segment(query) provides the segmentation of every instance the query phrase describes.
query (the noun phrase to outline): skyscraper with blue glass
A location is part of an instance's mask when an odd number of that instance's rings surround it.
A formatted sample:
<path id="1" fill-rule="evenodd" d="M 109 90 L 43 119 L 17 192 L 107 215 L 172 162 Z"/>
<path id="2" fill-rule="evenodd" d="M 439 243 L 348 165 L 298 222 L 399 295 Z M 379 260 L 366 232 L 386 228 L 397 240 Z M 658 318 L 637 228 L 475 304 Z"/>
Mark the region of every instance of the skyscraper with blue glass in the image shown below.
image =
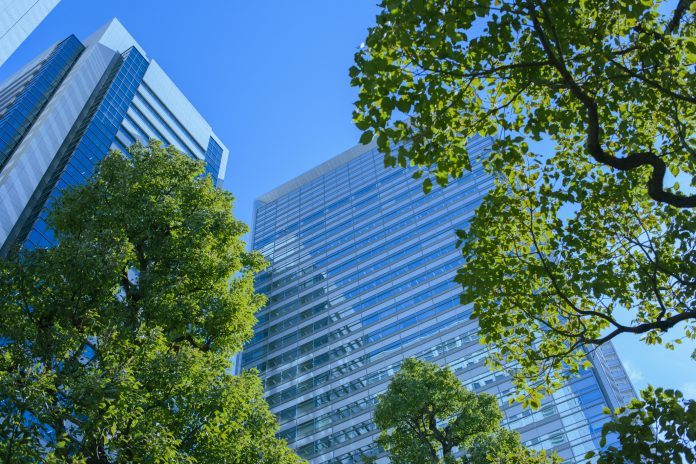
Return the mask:
<path id="1" fill-rule="evenodd" d="M 173 146 L 195 158 L 205 161 L 207 171 L 220 186 L 224 176 L 228 151 L 204 119 L 154 60 L 150 58 L 120 23 L 114 19 L 82 43 L 73 35 L 59 42 L 17 72 L 0 87 L 0 253 L 7 254 L 20 244 L 32 247 L 47 246 L 53 244 L 53 236 L 45 221 L 46 208 L 64 187 L 82 182 L 94 172 L 95 165 L 113 148 L 123 150 L 137 140 L 145 143 L 152 138 Z"/>
<path id="2" fill-rule="evenodd" d="M 267 295 L 270 303 L 260 312 L 255 335 L 243 352 L 242 368 L 258 368 L 264 380 L 269 403 L 281 422 L 280 434 L 310 463 L 361 463 L 361 455 L 378 453 L 374 441 L 377 433 L 370 417 L 377 398 L 407 356 L 449 365 L 471 390 L 497 395 L 505 412 L 504 425 L 519 431 L 526 446 L 556 450 L 569 462 L 579 462 L 587 451 L 597 449 L 605 406 L 615 407 L 633 396 L 633 389 L 611 345 L 594 354 L 595 366 L 548 398 L 537 412 L 507 404 L 514 392 L 509 377 L 490 371 L 483 364 L 487 348 L 479 344 L 476 320 L 470 320 L 471 308 L 459 304 L 460 287 L 452 281 L 462 259 L 455 245 L 454 229 L 465 228 L 493 181 L 477 163 L 470 172 L 446 187 L 424 195 L 419 181 L 412 179 L 410 170 L 384 170 L 382 157 L 373 145 L 355 147 L 257 199 L 253 244 L 272 263 L 257 279 L 257 290 Z M 470 140 L 470 151 L 484 155 L 491 145 L 490 137 Z"/>

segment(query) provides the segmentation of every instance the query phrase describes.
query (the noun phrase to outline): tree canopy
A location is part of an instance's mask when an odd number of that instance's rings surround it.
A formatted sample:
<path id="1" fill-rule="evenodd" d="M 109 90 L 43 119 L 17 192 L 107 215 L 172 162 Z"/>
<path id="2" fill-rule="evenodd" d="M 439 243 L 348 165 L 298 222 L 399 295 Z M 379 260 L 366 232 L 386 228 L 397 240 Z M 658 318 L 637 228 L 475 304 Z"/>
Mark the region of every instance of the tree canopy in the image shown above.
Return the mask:
<path id="1" fill-rule="evenodd" d="M 400 371 L 395 374 L 385 393 L 379 396 L 374 415 L 375 424 L 381 432 L 377 442 L 388 452 L 392 462 L 401 464 L 446 463 L 460 462 L 464 464 L 540 464 L 557 461 L 554 455 L 549 462 L 545 453 L 537 453 L 523 447 L 518 434 L 502 428 L 500 424 L 503 417 L 495 397 L 487 394 L 477 394 L 466 389 L 458 378 L 449 368 L 409 358 L 404 361 Z"/>
<path id="2" fill-rule="evenodd" d="M 696 339 L 696 196 L 693 192 L 696 163 L 696 40 L 695 1 L 689 0 L 668 3 L 631 0 L 386 0 L 349 73 L 360 91 L 353 118 L 365 143 L 375 138 L 388 166 L 419 166 L 416 177 L 424 176 L 423 191 L 460 176 L 477 161 L 496 181 L 467 230 L 458 232 L 466 263 L 456 277 L 463 286 L 462 303 L 474 303 L 473 317 L 479 319 L 482 339 L 494 348 L 488 363 L 497 368 L 509 367 L 517 385 L 526 390 L 525 402 L 533 405 L 588 363 L 588 351 L 622 334 L 638 334 L 649 345 Z M 491 151 L 472 160 L 466 144 L 476 134 L 496 136 Z M 676 327 L 668 340 L 663 334 Z"/>
<path id="3" fill-rule="evenodd" d="M 477 437 L 473 442 L 467 453 L 461 460 L 461 464 L 536 464 L 561 463 L 560 459 L 556 454 L 547 455 L 545 451 L 539 453 L 523 446 L 520 441 L 520 435 L 516 432 L 501 428 L 490 435 Z"/>
<path id="4" fill-rule="evenodd" d="M 649 387 L 641 392 L 641 399 L 634 399 L 626 406 L 613 411 L 604 411 L 613 415 L 612 420 L 603 426 L 601 446 L 605 447 L 608 435 L 616 436 L 618 440 L 618 446 L 608 446 L 597 455 L 598 464 L 650 463 L 671 464 L 688 464 L 696 461 L 696 401 L 685 399 L 680 391 Z M 588 458 L 594 457 L 596 453 L 589 453 Z"/>
<path id="5" fill-rule="evenodd" d="M 203 176 L 203 164 L 153 141 L 149 146 L 133 145 L 127 155 L 112 151 L 87 183 L 66 190 L 54 203 L 47 219 L 59 243 L 50 249 L 23 250 L 14 258 L 0 263 L 0 458 L 4 462 L 78 462 L 91 463 L 136 462 L 236 463 L 241 464 L 301 462 L 282 441 L 273 437 L 278 425 L 264 400 L 261 382 L 254 373 L 231 375 L 231 357 L 252 334 L 253 314 L 264 302 L 263 297 L 253 292 L 252 277 L 266 264 L 257 252 L 247 253 L 240 237 L 248 228 L 232 216 L 232 195 L 214 187 L 211 178 Z"/>

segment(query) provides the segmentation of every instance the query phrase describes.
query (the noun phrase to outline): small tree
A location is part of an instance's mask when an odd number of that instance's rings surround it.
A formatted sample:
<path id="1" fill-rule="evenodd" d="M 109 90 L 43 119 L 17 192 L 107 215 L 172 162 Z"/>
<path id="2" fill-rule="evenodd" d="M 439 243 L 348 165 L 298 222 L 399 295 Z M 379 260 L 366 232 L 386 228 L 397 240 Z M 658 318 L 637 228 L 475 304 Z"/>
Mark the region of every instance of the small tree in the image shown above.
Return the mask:
<path id="1" fill-rule="evenodd" d="M 543 464 L 560 462 L 560 459 L 555 455 L 548 456 L 545 452 L 538 453 L 523 446 L 520 441 L 519 433 L 501 428 L 490 435 L 479 437 L 475 439 L 467 454 L 462 460 L 462 464 Z"/>
<path id="2" fill-rule="evenodd" d="M 274 438 L 277 425 L 264 400 L 261 383 L 255 374 L 230 375 L 231 357 L 252 334 L 253 314 L 265 301 L 253 291 L 252 276 L 265 265 L 260 255 L 246 252 L 240 237 L 248 228 L 231 215 L 232 195 L 214 187 L 210 178 L 203 176 L 203 164 L 154 142 L 147 147 L 133 145 L 128 156 L 113 151 L 99 166 L 98 173 L 83 185 L 64 191 L 47 218 L 59 242 L 54 248 L 22 251 L 15 259 L 0 264 L 0 460 L 7 463 L 32 462 L 77 462 L 286 463 L 300 462 L 283 441 Z"/>
<path id="3" fill-rule="evenodd" d="M 501 428 L 500 422 L 503 417 L 495 397 L 487 394 L 476 394 L 466 389 L 452 371 L 434 364 L 410 358 L 405 360 L 400 370 L 393 378 L 386 392 L 380 396 L 374 415 L 375 424 L 381 431 L 378 443 L 389 452 L 392 462 L 403 464 L 444 463 L 456 462 L 455 451 L 459 451 L 464 456 L 461 462 L 473 464 L 494 463 L 548 463 L 545 453 L 538 454 L 523 448 L 518 434 Z M 527 460 L 518 462 L 519 456 Z"/>
<path id="4" fill-rule="evenodd" d="M 601 445 L 605 446 L 608 436 L 617 436 L 619 446 L 611 446 L 599 453 L 598 464 L 652 463 L 667 464 L 684 464 L 696 462 L 696 401 L 684 399 L 680 391 L 649 387 L 641 392 L 641 400 L 633 399 L 627 407 L 619 408 L 615 411 L 604 411 L 612 414 L 613 420 L 603 425 Z M 588 453 L 588 458 L 592 458 L 595 453 Z"/>

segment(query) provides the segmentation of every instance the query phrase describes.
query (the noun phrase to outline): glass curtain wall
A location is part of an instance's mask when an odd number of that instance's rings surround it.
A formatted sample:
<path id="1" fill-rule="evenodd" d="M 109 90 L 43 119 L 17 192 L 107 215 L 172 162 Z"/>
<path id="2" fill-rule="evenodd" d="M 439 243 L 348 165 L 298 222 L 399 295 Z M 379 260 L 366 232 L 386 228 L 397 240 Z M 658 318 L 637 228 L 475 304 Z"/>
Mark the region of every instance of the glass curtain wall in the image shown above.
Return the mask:
<path id="1" fill-rule="evenodd" d="M 519 405 L 507 406 L 514 392 L 507 376 L 490 371 L 482 364 L 487 353 L 478 340 L 476 321 L 470 319 L 471 307 L 459 305 L 460 286 L 452 281 L 463 260 L 455 245 L 455 229 L 465 228 L 493 181 L 480 164 L 445 188 L 436 188 L 424 196 L 420 182 L 412 178 L 412 169 L 383 169 L 383 156 L 371 147 L 339 163 L 328 163 L 259 198 L 255 214 L 253 247 L 261 251 L 272 264 L 256 278 L 257 290 L 267 295 L 270 303 L 259 313 L 254 337 L 244 349 L 242 368 L 257 368 L 264 379 L 268 401 L 281 422 L 280 434 L 310 463 L 359 463 L 362 455 L 379 453 L 374 443 L 377 433 L 370 417 L 378 395 L 383 392 L 404 359 L 412 356 L 450 366 L 470 390 L 497 395 L 505 413 L 505 425 L 521 432 L 524 443 L 537 448 L 554 449 L 571 462 L 579 462 L 587 451 L 597 448 L 603 421 L 602 408 L 611 404 L 595 371 L 588 371 L 545 401 L 539 411 L 522 410 Z M 489 138 L 473 138 L 469 150 L 484 156 L 493 141 Z"/>

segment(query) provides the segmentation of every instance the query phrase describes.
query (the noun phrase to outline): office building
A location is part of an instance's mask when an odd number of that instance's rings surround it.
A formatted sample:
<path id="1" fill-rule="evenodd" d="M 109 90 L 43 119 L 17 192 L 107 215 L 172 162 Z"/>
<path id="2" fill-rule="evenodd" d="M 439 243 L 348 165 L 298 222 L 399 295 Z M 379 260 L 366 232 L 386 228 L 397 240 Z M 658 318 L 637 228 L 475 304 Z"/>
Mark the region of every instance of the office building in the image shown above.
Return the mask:
<path id="1" fill-rule="evenodd" d="M 45 18 L 59 2 L 61 0 L 0 0 L 0 67 L 7 60 L 29 35 Z"/>
<path id="2" fill-rule="evenodd" d="M 269 297 L 269 304 L 260 312 L 256 332 L 243 353 L 242 368 L 258 368 L 265 383 L 269 404 L 281 421 L 280 435 L 310 463 L 359 463 L 363 454 L 374 454 L 377 432 L 371 418 L 377 395 L 382 393 L 406 356 L 449 365 L 471 390 L 498 395 L 505 414 L 504 425 L 520 432 L 524 443 L 531 447 L 557 450 L 569 462 L 580 462 L 587 451 L 597 449 L 603 421 L 602 408 L 624 403 L 633 390 L 610 344 L 598 353 L 594 367 L 545 400 L 538 411 L 523 410 L 519 404 L 507 405 L 514 392 L 508 376 L 485 368 L 486 347 L 479 344 L 476 321 L 470 319 L 471 307 L 459 305 L 460 286 L 452 281 L 463 260 L 455 245 L 454 229 L 465 228 L 493 181 L 477 162 L 471 171 L 445 188 L 436 188 L 424 196 L 420 182 L 412 178 L 412 169 L 383 169 L 383 158 L 373 145 L 355 147 L 260 197 L 256 203 L 253 244 L 272 264 L 257 277 L 256 289 Z M 491 146 L 491 138 L 473 138 L 469 150 L 484 155 Z"/>
<path id="3" fill-rule="evenodd" d="M 145 144 L 151 138 L 157 139 L 205 162 L 207 171 L 220 186 L 224 175 L 228 151 L 204 119 L 154 60 L 150 58 L 120 23 L 115 18 L 83 42 L 72 35 L 59 42 L 17 72 L 0 87 L 0 239 L 1 253 L 7 255 L 20 244 L 31 247 L 45 247 L 55 243 L 52 234 L 45 222 L 46 208 L 64 187 L 82 182 L 94 172 L 95 165 L 112 149 L 123 150 L 138 139 Z"/>

